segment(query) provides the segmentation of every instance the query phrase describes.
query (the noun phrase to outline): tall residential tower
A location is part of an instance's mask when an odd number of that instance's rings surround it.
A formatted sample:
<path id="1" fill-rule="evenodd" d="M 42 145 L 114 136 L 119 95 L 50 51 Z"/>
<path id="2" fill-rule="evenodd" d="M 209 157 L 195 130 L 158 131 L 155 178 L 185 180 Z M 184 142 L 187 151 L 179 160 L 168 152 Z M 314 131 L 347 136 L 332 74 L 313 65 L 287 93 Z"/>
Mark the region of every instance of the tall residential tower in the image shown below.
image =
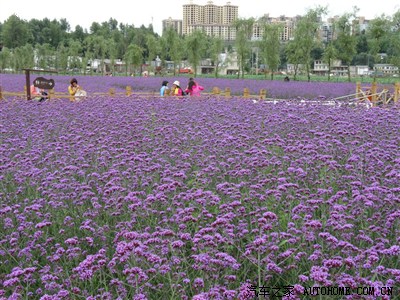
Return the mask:
<path id="1" fill-rule="evenodd" d="M 219 37 L 224 40 L 234 40 L 236 37 L 236 32 L 234 27 L 232 26 L 234 22 L 238 17 L 238 6 L 232 5 L 229 1 L 223 6 L 216 6 L 212 1 L 208 1 L 206 5 L 203 6 L 195 4 L 191 0 L 189 4 L 183 5 L 183 16 L 182 31 L 183 35 L 187 35 L 196 30 L 203 30 L 207 35 Z"/>

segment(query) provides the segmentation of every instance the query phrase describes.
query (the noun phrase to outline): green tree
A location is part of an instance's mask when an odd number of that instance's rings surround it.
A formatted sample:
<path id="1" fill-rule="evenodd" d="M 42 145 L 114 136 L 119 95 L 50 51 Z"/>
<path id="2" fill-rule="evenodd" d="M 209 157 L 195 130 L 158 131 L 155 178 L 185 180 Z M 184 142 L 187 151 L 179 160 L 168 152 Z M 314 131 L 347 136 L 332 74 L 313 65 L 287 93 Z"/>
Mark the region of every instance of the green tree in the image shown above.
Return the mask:
<path id="1" fill-rule="evenodd" d="M 299 71 L 299 67 L 303 58 L 303 54 L 301 50 L 297 45 L 297 41 L 292 40 L 294 41 L 289 41 L 285 48 L 285 53 L 287 58 L 287 62 L 293 65 L 294 69 L 294 80 L 296 80 Z"/>
<path id="2" fill-rule="evenodd" d="M 68 38 L 67 30 L 69 30 L 69 25 L 65 18 L 60 21 L 55 19 L 51 21 L 47 18 L 42 19 L 44 20 L 32 19 L 28 22 L 32 38 L 31 42 L 34 44 L 38 44 L 42 45 L 45 44 L 49 44 L 52 49 L 56 49 L 59 44 L 64 40 Z"/>
<path id="3" fill-rule="evenodd" d="M 328 66 L 328 72 L 327 77 L 328 75 L 328 81 L 330 81 L 331 77 L 331 71 L 333 62 L 338 58 L 338 52 L 334 45 L 332 41 L 331 41 L 326 45 L 325 50 L 323 53 L 322 59 Z"/>
<path id="4" fill-rule="evenodd" d="M 318 8 L 308 10 L 305 16 L 301 17 L 301 18 L 296 25 L 294 32 L 294 41 L 295 47 L 298 47 L 299 54 L 304 65 L 306 72 L 308 81 L 310 81 L 310 68 L 312 64 L 312 58 L 311 54 L 313 47 L 314 49 L 318 42 L 318 30 L 321 18 L 321 15 L 326 14 L 326 7 L 316 7 Z"/>
<path id="5" fill-rule="evenodd" d="M 110 38 L 106 40 L 107 48 L 107 55 L 110 60 L 110 70 L 114 75 L 115 71 L 115 63 L 117 54 L 117 50 L 116 43 L 112 38 Z"/>
<path id="6" fill-rule="evenodd" d="M 183 48 L 182 41 L 175 30 L 173 28 L 169 27 L 164 31 L 162 38 L 163 51 L 165 52 L 165 57 L 163 54 L 162 59 L 170 59 L 172 60 L 174 65 L 173 70 L 173 74 L 176 75 L 176 67 L 178 64 L 179 66 L 182 59 L 183 53 Z"/>
<path id="7" fill-rule="evenodd" d="M 98 22 L 92 22 L 92 23 L 89 29 L 90 30 L 90 34 L 93 35 L 101 35 L 101 31 L 102 27 Z"/>
<path id="8" fill-rule="evenodd" d="M 263 33 L 261 41 L 259 43 L 261 61 L 269 68 L 271 76 L 271 80 L 273 80 L 274 72 L 277 71 L 280 64 L 280 35 L 282 31 L 282 27 L 278 24 L 267 24 L 266 22 L 263 26 Z M 265 71 L 265 77 L 267 74 Z"/>
<path id="9" fill-rule="evenodd" d="M 146 45 L 148 49 L 148 54 L 147 59 L 151 67 L 152 60 L 153 62 L 157 56 L 160 52 L 160 47 L 159 42 L 158 42 L 156 37 L 152 34 L 147 34 L 146 39 Z"/>
<path id="10" fill-rule="evenodd" d="M 93 54 L 92 55 L 94 59 L 95 58 L 100 59 L 100 70 L 97 70 L 98 73 L 100 71 L 103 75 L 105 71 L 104 61 L 106 57 L 107 51 L 107 42 L 105 38 L 101 35 L 90 35 L 85 39 L 86 51 L 88 51 Z"/>
<path id="11" fill-rule="evenodd" d="M 83 43 L 85 39 L 88 34 L 80 25 L 78 25 L 74 28 L 76 29 L 71 33 L 71 38 L 75 40 L 81 42 L 79 43 Z"/>
<path id="12" fill-rule="evenodd" d="M 0 50 L 0 70 L 2 71 L 8 68 L 12 68 L 12 53 L 8 48 L 4 47 L 3 48 L 1 52 Z"/>
<path id="13" fill-rule="evenodd" d="M 390 55 L 390 63 L 391 63 L 396 66 L 400 69 L 400 10 L 398 10 L 393 16 L 391 23 L 391 27 L 392 29 L 390 32 L 390 46 L 388 50 L 388 54 Z"/>
<path id="14" fill-rule="evenodd" d="M 222 63 L 221 58 L 220 60 L 220 55 L 223 50 L 224 44 L 223 40 L 219 37 L 212 36 L 209 40 L 209 56 L 215 68 L 214 69 L 214 74 L 215 78 L 218 78 L 219 68 L 219 67 Z"/>
<path id="15" fill-rule="evenodd" d="M 356 47 L 357 53 L 368 53 L 369 51 L 368 44 L 368 40 L 366 35 L 367 34 L 359 32 L 361 33 L 357 35 L 357 43 Z"/>
<path id="16" fill-rule="evenodd" d="M 186 38 L 186 50 L 188 55 L 188 59 L 189 63 L 193 66 L 194 73 L 196 76 L 197 72 L 197 69 L 200 63 L 200 62 L 204 55 L 206 50 L 207 44 L 206 42 L 207 38 L 204 32 L 199 30 L 196 30 Z"/>
<path id="17" fill-rule="evenodd" d="M 237 19 L 234 24 L 236 31 L 236 38 L 235 42 L 238 61 L 239 66 L 238 79 L 241 73 L 242 78 L 244 78 L 245 66 L 249 59 L 251 52 L 252 44 L 251 39 L 253 31 L 254 19 L 250 18 L 248 19 Z"/>
<path id="18" fill-rule="evenodd" d="M 347 65 L 347 69 L 348 79 L 349 83 L 351 81 L 350 72 L 350 66 L 353 59 L 356 53 L 357 40 L 357 36 L 352 32 L 357 29 L 355 29 L 353 20 L 354 20 L 356 14 L 356 10 L 352 13 L 346 13 L 341 16 L 335 24 L 337 34 L 337 38 L 335 41 L 335 45 L 337 50 L 338 56 L 342 63 Z"/>
<path id="19" fill-rule="evenodd" d="M 21 47 L 26 45 L 31 38 L 31 33 L 28 26 L 27 22 L 22 20 L 13 13 L 4 23 L 2 29 L 2 33 L 3 45 L 11 50 L 17 47 Z"/>
<path id="20" fill-rule="evenodd" d="M 69 48 L 65 47 L 61 42 L 60 44 L 57 48 L 56 57 L 56 61 L 55 66 L 56 70 L 62 71 L 65 72 L 68 68 L 68 54 Z"/>
<path id="21" fill-rule="evenodd" d="M 37 67 L 44 69 L 54 68 L 53 54 L 54 54 L 51 48 L 50 44 L 44 43 L 46 44 L 42 44 L 36 45 L 35 54 L 36 52 L 36 59 Z"/>
<path id="22" fill-rule="evenodd" d="M 367 34 L 369 47 L 370 51 L 370 54 L 374 57 L 375 61 L 380 61 L 380 58 L 378 57 L 378 53 L 386 53 L 387 49 L 384 45 L 391 38 L 389 38 L 391 30 L 391 24 L 385 15 L 381 15 L 381 16 L 370 21 L 366 34 Z M 376 80 L 376 72 L 374 72 L 374 80 Z"/>
<path id="23" fill-rule="evenodd" d="M 143 50 L 142 48 L 135 44 L 131 44 L 130 46 L 129 44 L 127 51 L 125 55 L 125 59 L 127 71 L 128 73 L 128 67 L 131 74 L 136 74 L 138 67 L 142 64 L 143 58 Z M 135 70 L 132 70 L 131 65 L 133 65 L 134 69 Z"/>
<path id="24" fill-rule="evenodd" d="M 70 39 L 68 45 L 68 57 L 69 55 L 68 62 L 68 68 L 72 69 L 76 69 L 77 68 L 81 69 L 81 67 L 82 45 L 80 41 Z"/>
<path id="25" fill-rule="evenodd" d="M 17 71 L 22 71 L 22 69 L 27 68 L 33 68 L 35 64 L 34 59 L 34 50 L 31 44 L 25 44 L 24 46 L 18 47 L 14 49 L 13 54 L 14 52 L 13 59 L 13 68 Z"/>

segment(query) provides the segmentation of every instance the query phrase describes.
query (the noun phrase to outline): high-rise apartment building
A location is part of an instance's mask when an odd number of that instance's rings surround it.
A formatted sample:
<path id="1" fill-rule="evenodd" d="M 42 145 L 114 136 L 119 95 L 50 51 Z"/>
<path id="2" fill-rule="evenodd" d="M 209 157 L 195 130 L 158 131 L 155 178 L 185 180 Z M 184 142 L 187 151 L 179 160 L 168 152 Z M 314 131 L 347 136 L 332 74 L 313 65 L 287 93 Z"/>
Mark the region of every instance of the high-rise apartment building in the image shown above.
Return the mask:
<path id="1" fill-rule="evenodd" d="M 177 35 L 182 35 L 182 20 L 169 18 L 162 21 L 162 29 L 163 33 L 167 28 L 172 28 L 179 34 Z"/>
<path id="2" fill-rule="evenodd" d="M 280 39 L 283 43 L 290 40 L 293 39 L 293 35 L 295 26 L 297 21 L 298 21 L 298 17 L 287 17 L 283 15 L 276 18 L 268 17 L 270 15 L 266 14 L 253 24 L 253 31 L 252 40 L 260 40 L 264 32 L 263 25 L 264 23 L 269 24 L 277 24 L 281 25 L 282 29 L 280 35 Z"/>
<path id="3" fill-rule="evenodd" d="M 183 22 L 182 27 L 183 35 L 188 35 L 197 30 L 203 30 L 207 35 L 219 37 L 225 40 L 234 40 L 236 37 L 236 29 L 232 26 L 234 22 L 238 17 L 238 6 L 233 5 L 229 2 L 222 6 L 218 6 L 209 0 L 205 6 L 194 4 L 192 0 L 187 4 L 183 5 Z"/>

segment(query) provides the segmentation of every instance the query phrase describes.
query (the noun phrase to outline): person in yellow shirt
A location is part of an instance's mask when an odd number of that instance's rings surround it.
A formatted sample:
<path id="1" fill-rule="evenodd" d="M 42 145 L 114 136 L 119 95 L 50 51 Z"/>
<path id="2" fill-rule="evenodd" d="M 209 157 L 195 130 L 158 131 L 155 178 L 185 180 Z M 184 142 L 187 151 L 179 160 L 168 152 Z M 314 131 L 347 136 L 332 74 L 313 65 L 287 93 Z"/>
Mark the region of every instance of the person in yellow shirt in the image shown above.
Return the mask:
<path id="1" fill-rule="evenodd" d="M 79 86 L 76 78 L 72 78 L 70 82 L 70 86 L 68 87 L 68 91 L 71 96 L 75 96 L 76 92 L 80 89 L 80 86 Z"/>
<path id="2" fill-rule="evenodd" d="M 68 91 L 71 96 L 76 97 L 82 97 L 86 96 L 86 92 L 79 86 L 76 78 L 72 78 L 68 87 Z M 75 100 L 78 98 L 72 98 Z"/>

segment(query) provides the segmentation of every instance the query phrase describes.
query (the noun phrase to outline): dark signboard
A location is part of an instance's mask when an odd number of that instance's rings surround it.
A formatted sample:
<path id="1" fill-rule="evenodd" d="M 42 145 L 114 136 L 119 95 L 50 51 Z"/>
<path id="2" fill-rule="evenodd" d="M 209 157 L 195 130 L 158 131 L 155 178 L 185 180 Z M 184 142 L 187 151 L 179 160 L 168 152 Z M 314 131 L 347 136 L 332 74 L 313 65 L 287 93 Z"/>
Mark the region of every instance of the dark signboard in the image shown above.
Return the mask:
<path id="1" fill-rule="evenodd" d="M 43 77 L 37 77 L 33 82 L 34 86 L 39 88 L 42 89 L 50 89 L 54 88 L 55 84 L 53 79 L 46 79 Z"/>

